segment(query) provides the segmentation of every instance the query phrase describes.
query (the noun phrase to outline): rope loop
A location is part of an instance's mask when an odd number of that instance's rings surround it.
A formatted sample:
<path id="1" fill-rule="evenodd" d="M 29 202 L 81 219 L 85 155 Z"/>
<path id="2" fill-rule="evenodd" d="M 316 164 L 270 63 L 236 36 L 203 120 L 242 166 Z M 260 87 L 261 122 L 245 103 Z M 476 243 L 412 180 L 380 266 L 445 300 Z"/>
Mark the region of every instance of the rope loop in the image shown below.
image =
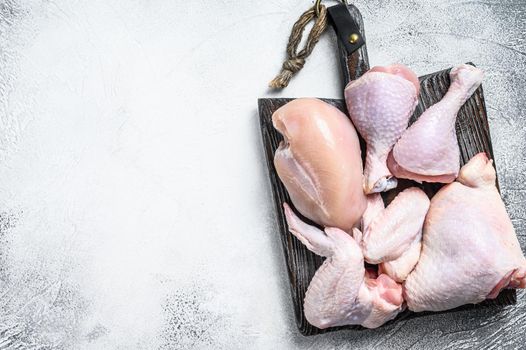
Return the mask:
<path id="1" fill-rule="evenodd" d="M 328 20 L 326 7 L 321 2 L 321 0 L 316 0 L 314 6 L 303 13 L 293 26 L 287 46 L 287 58 L 283 64 L 280 73 L 269 83 L 269 87 L 273 89 L 281 89 L 287 86 L 293 75 L 303 68 L 306 59 L 312 52 L 321 35 L 326 29 Z M 303 33 L 307 24 L 313 20 L 315 21 L 313 26 L 307 38 L 304 48 L 298 51 L 298 47 L 302 39 Z"/>

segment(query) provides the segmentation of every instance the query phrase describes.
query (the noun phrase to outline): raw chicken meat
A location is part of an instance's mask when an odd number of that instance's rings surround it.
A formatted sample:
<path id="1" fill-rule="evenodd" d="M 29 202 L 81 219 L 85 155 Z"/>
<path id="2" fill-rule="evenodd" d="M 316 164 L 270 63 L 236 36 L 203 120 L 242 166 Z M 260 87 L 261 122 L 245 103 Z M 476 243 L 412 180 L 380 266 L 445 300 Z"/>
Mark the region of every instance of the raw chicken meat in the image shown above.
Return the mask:
<path id="1" fill-rule="evenodd" d="M 290 232 L 295 236 L 310 250 L 316 254 L 327 258 L 314 276 L 308 288 L 304 302 L 304 308 L 305 316 L 309 323 L 321 329 L 334 326 L 351 325 L 361 325 L 368 328 L 375 328 L 394 318 L 402 309 L 402 287 L 385 274 L 376 276 L 374 272 L 365 270 L 363 256 L 360 248 L 353 238 L 345 232 L 337 228 L 326 228 L 325 233 L 316 227 L 308 225 L 300 220 L 292 211 L 288 205 L 284 203 L 284 208 Z"/>
<path id="2" fill-rule="evenodd" d="M 326 227 L 337 227 L 349 233 L 359 220 L 366 207 L 366 199 L 362 189 L 363 170 L 358 136 L 350 120 L 338 109 L 318 99 L 306 98 L 293 100 L 277 110 L 272 117 L 274 127 L 285 137 L 275 154 L 274 162 L 277 173 L 284 184 L 295 207 L 306 217 Z"/>
<path id="3" fill-rule="evenodd" d="M 376 217 L 377 217 L 384 211 L 385 207 L 382 197 L 378 192 L 373 194 L 367 195 L 367 204 L 366 209 L 362 215 L 361 224 L 361 232 L 366 232 L 368 227 L 369 227 Z M 361 241 L 361 238 L 358 240 Z"/>
<path id="4" fill-rule="evenodd" d="M 451 84 L 446 94 L 441 101 L 428 108 L 414 124 L 409 127 L 395 145 L 388 159 L 388 167 L 396 177 L 412 179 L 418 181 L 450 183 L 458 176 L 460 156 L 455 127 L 455 123 L 458 111 L 483 81 L 483 72 L 479 69 L 467 64 L 461 64 L 450 71 Z"/>
<path id="5" fill-rule="evenodd" d="M 511 222 L 500 196 L 495 186 L 495 171 L 491 162 L 484 153 L 478 153 L 461 170 L 457 181 L 443 187 L 432 199 L 430 208 L 424 224 L 423 233 L 423 244 L 420 258 L 417 265 L 404 283 L 404 292 L 408 307 L 414 311 L 441 311 L 457 307 L 464 304 L 480 302 L 487 298 L 495 298 L 503 287 L 525 288 L 526 282 L 526 263 Z"/>
<path id="6" fill-rule="evenodd" d="M 386 191 L 397 186 L 397 182 L 387 167 L 386 162 L 389 152 L 407 127 L 409 119 L 416 107 L 419 88 L 418 80 L 415 74 L 405 66 L 397 64 L 385 67 L 374 67 L 360 78 L 349 83 L 345 89 L 345 98 L 350 116 L 355 126 L 367 144 L 367 149 L 364 173 L 364 190 L 367 194 Z"/>
<path id="7" fill-rule="evenodd" d="M 412 270 L 419 258 L 421 243 L 422 227 L 430 202 L 426 194 L 420 189 L 416 187 L 410 187 L 399 193 L 386 209 L 383 209 L 383 202 L 379 194 L 370 195 L 368 199 L 368 206 L 362 219 L 362 232 L 355 228 L 353 232 L 354 237 L 360 241 L 365 260 L 372 264 L 380 264 L 380 270 L 399 282 L 403 281 Z"/>
<path id="8" fill-rule="evenodd" d="M 409 247 L 400 257 L 394 260 L 384 262 L 379 265 L 379 272 L 384 273 L 389 276 L 395 281 L 400 283 L 406 280 L 409 275 L 413 270 L 417 263 L 419 259 L 421 250 L 422 243 L 421 239 L 422 239 L 421 231 Z"/>

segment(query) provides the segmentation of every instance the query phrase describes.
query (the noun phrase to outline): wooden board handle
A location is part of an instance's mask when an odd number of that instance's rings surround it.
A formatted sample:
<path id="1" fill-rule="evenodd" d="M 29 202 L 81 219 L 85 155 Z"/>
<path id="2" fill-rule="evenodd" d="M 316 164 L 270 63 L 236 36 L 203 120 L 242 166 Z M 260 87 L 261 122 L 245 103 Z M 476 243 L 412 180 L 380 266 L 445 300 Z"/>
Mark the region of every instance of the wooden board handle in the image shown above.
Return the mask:
<path id="1" fill-rule="evenodd" d="M 366 45 L 365 40 L 365 31 L 362 17 L 358 9 L 353 5 L 336 5 L 328 9 L 329 15 L 331 16 L 333 28 L 335 29 L 338 39 L 338 58 L 340 62 L 342 77 L 342 90 L 349 82 L 358 78 L 370 69 L 369 65 Z M 349 20 L 355 23 L 349 23 L 349 28 L 341 27 L 346 23 L 339 22 L 337 17 L 342 15 L 341 10 L 347 10 L 350 16 Z M 350 33 L 356 30 L 360 31 L 355 43 L 348 43 Z M 360 47 L 355 49 L 354 45 Z"/>

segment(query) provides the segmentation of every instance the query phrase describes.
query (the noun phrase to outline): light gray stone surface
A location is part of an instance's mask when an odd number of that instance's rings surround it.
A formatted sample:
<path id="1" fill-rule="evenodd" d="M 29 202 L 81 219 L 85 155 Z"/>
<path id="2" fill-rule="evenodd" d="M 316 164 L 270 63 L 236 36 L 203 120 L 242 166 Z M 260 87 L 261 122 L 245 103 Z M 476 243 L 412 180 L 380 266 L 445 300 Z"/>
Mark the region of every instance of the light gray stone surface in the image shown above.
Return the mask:
<path id="1" fill-rule="evenodd" d="M 283 258 L 276 231 L 257 120 L 256 99 L 260 96 L 302 96 L 341 97 L 334 36 L 326 33 L 303 69 L 286 90 L 276 95 L 266 90 L 266 84 L 279 69 L 291 25 L 310 1 L 130 1 L 2 0 L 0 8 L 0 349 L 183 349 L 187 348 L 370 349 L 522 349 L 525 343 L 526 296 L 520 291 L 517 305 L 498 312 L 492 309 L 430 316 L 401 322 L 375 330 L 360 332 L 346 331 L 305 338 L 296 331 Z M 524 249 L 526 229 L 526 113 L 524 109 L 526 81 L 526 3 L 522 1 L 354 1 L 364 16 L 371 64 L 406 63 L 420 75 L 471 60 L 487 72 L 484 87 L 502 193 Z"/>

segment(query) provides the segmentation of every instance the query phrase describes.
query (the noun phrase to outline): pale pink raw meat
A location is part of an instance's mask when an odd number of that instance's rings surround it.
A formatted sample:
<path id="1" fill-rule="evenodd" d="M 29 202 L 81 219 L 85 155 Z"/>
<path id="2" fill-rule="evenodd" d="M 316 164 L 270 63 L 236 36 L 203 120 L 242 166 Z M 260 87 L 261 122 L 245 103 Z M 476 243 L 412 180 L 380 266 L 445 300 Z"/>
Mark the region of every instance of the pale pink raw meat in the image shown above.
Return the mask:
<path id="1" fill-rule="evenodd" d="M 274 162 L 277 173 L 285 186 L 295 207 L 301 214 L 323 226 L 339 228 L 348 232 L 357 224 L 366 206 L 366 199 L 362 189 L 363 169 L 358 136 L 351 122 L 346 115 L 336 108 L 318 99 L 307 98 L 293 100 L 277 110 L 272 117 L 274 127 L 285 137 L 275 154 Z"/>
<path id="2" fill-rule="evenodd" d="M 304 302 L 304 310 L 305 316 L 309 323 L 321 329 L 334 326 L 353 325 L 361 325 L 368 328 L 375 328 L 394 318 L 403 308 L 402 290 L 400 285 L 384 274 L 378 276 L 372 271 L 366 271 L 363 257 L 360 247 L 350 235 L 337 228 L 326 228 L 325 233 L 316 227 L 308 225 L 300 220 L 285 203 L 284 208 L 290 232 L 295 236 L 310 250 L 316 254 L 327 258 L 322 265 L 316 272 L 308 288 Z"/>
<path id="3" fill-rule="evenodd" d="M 366 209 L 363 214 L 361 220 L 361 232 L 365 232 L 369 226 L 374 220 L 377 217 L 384 211 L 385 207 L 382 197 L 379 193 L 374 193 L 367 196 L 367 204 Z"/>
<path id="4" fill-rule="evenodd" d="M 366 262 L 373 264 L 380 264 L 380 270 L 399 282 L 403 281 L 412 270 L 418 260 L 420 251 L 422 227 L 430 202 L 426 194 L 420 189 L 416 187 L 410 187 L 399 193 L 387 208 L 383 209 L 383 203 L 379 194 L 369 195 L 367 208 L 362 219 L 362 232 L 355 228 L 353 232 L 354 238 L 359 239 Z"/>
<path id="5" fill-rule="evenodd" d="M 397 64 L 385 67 L 375 67 L 356 80 L 349 83 L 345 89 L 345 97 L 349 114 L 355 126 L 367 144 L 367 149 L 364 173 L 364 190 L 367 194 L 386 191 L 395 187 L 398 183 L 386 165 L 387 157 L 392 148 L 407 127 L 409 119 L 416 107 L 419 88 L 418 80 L 415 74 L 405 66 Z"/>
<path id="6" fill-rule="evenodd" d="M 404 292 L 408 307 L 414 311 L 442 311 L 470 303 L 478 303 L 487 298 L 495 298 L 503 287 L 525 288 L 526 282 L 526 262 L 508 214 L 495 185 L 495 171 L 492 163 L 483 152 L 475 156 L 461 169 L 457 181 L 445 186 L 432 198 L 430 208 L 423 227 L 423 243 L 420 258 L 415 268 L 404 283 Z"/>
<path id="7" fill-rule="evenodd" d="M 407 249 L 401 256 L 394 260 L 384 262 L 379 265 L 379 273 L 383 273 L 389 276 L 397 282 L 401 282 L 405 281 L 416 265 L 419 259 L 420 255 L 422 242 L 421 239 L 421 231 L 419 234 Z"/>
<path id="8" fill-rule="evenodd" d="M 451 85 L 442 100 L 427 109 L 416 122 L 407 129 L 395 145 L 388 159 L 388 167 L 397 178 L 406 178 L 418 181 L 450 183 L 458 176 L 460 155 L 455 127 L 455 123 L 458 111 L 469 98 L 482 82 L 483 72 L 479 69 L 467 64 L 461 64 L 450 71 Z"/>

